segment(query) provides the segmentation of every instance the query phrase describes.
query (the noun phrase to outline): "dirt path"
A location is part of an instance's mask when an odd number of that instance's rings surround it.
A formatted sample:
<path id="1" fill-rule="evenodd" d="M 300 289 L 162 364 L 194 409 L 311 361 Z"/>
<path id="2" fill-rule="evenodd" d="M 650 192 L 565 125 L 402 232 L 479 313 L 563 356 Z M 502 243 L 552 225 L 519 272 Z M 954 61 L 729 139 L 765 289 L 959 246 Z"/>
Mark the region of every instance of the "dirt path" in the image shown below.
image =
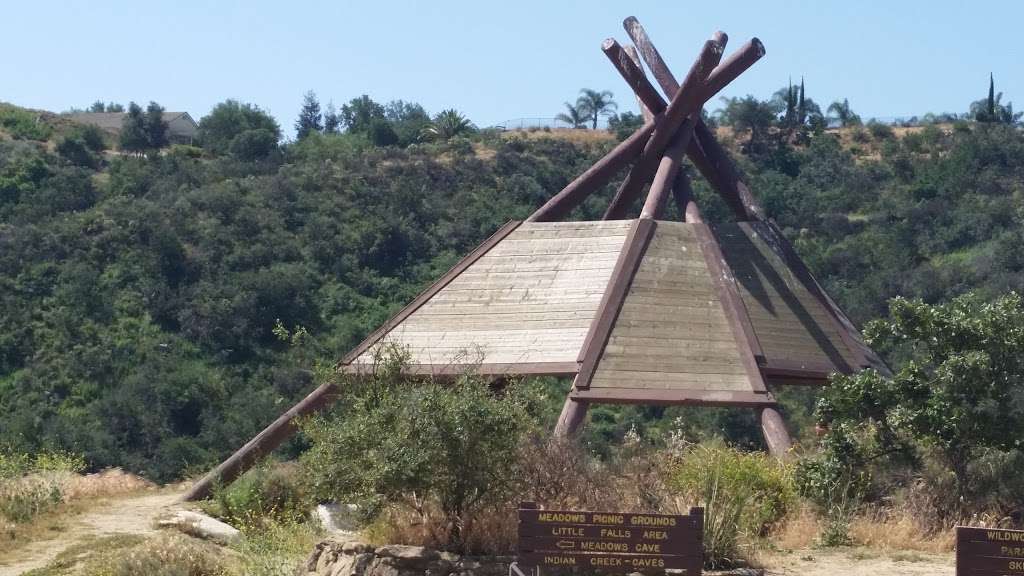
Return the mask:
<path id="1" fill-rule="evenodd" d="M 176 506 L 182 490 L 164 490 L 149 492 L 133 497 L 112 499 L 99 504 L 87 512 L 71 519 L 67 527 L 50 539 L 32 542 L 23 547 L 5 555 L 0 561 L 0 576 L 17 576 L 31 570 L 45 566 L 61 552 L 71 546 L 92 538 L 117 534 L 150 534 L 156 532 L 152 525 L 153 518 L 168 508 Z"/>
<path id="2" fill-rule="evenodd" d="M 830 550 L 802 550 L 783 555 L 774 555 L 764 558 L 764 563 L 771 568 L 766 570 L 766 576 L 889 576 L 953 576 L 955 563 L 954 554 L 935 554 L 906 551 L 883 551 L 861 548 Z"/>

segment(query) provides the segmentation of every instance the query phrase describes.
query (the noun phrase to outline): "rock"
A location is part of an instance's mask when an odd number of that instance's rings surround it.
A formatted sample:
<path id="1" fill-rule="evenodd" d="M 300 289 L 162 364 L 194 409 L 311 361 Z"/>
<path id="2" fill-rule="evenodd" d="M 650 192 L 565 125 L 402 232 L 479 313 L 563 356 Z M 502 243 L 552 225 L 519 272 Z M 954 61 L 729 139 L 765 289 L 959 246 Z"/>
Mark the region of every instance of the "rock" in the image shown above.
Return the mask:
<path id="1" fill-rule="evenodd" d="M 370 552 L 370 553 L 374 552 L 374 547 L 360 541 L 354 540 L 348 540 L 342 545 L 342 549 L 345 553 L 352 554 L 360 554 Z"/>
<path id="2" fill-rule="evenodd" d="M 156 528 L 172 528 L 190 535 L 214 541 L 223 544 L 230 544 L 238 540 L 241 536 L 240 531 L 225 523 L 201 513 L 185 510 L 178 510 L 159 517 L 155 521 Z"/>
<path id="3" fill-rule="evenodd" d="M 313 511 L 313 515 L 317 520 L 323 529 L 328 533 L 344 532 L 350 533 L 357 529 L 358 525 L 356 514 L 358 507 L 352 504 L 327 503 L 318 505 Z"/>
<path id="4" fill-rule="evenodd" d="M 418 566 L 426 568 L 426 564 L 439 559 L 440 555 L 436 550 L 432 550 L 424 547 L 403 545 L 387 545 L 376 548 L 376 554 L 381 557 L 395 559 L 397 564 L 404 566 Z"/>

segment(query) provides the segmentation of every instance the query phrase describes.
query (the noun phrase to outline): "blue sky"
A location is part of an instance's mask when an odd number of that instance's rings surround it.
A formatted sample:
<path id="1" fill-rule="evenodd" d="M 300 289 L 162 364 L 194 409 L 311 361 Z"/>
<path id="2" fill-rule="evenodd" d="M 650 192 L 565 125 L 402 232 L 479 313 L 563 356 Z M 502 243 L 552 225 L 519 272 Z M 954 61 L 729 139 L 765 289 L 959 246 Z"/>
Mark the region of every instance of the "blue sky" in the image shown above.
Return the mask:
<path id="1" fill-rule="evenodd" d="M 40 0 L 0 1 L 4 32 L 0 36 L 0 101 L 56 111 L 85 106 L 97 99 L 120 102 L 156 100 L 170 110 L 187 110 L 198 119 L 218 102 L 231 97 L 269 109 L 289 134 L 304 92 L 312 88 L 323 101 L 339 104 L 364 93 L 379 101 L 402 99 L 420 102 L 431 112 L 454 106 L 483 127 L 516 117 L 552 117 L 584 87 L 612 90 L 623 109 L 635 109 L 635 100 L 599 50 L 602 39 L 611 36 L 626 41 L 620 22 L 630 14 L 637 16 L 678 76 L 685 72 L 704 40 L 717 28 L 729 33 L 731 49 L 756 35 L 764 42 L 768 54 L 722 94 L 767 97 L 790 78 L 806 77 L 808 95 L 823 105 L 845 96 L 861 116 L 893 117 L 944 111 L 963 111 L 986 92 L 989 70 L 995 73 L 997 89 L 1024 108 L 1020 23 L 1024 18 L 1024 2 L 987 3 L 983 16 L 973 2 L 927 1 L 621 2 L 360 1 L 290 2 L 231 1 L 209 2 L 51 2 Z"/>

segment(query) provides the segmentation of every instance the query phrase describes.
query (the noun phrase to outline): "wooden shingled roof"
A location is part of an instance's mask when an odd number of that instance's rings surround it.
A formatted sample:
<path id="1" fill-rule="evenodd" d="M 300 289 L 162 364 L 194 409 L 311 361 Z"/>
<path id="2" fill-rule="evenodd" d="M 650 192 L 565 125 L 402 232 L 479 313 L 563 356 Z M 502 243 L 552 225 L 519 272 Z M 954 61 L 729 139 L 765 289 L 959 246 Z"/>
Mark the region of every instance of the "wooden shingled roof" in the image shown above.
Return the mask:
<path id="1" fill-rule="evenodd" d="M 373 371 L 378 351 L 392 345 L 408 350 L 411 374 L 446 376 L 472 370 L 489 375 L 538 374 L 576 376 L 573 398 L 596 402 L 621 402 L 756 405 L 775 403 L 765 383 L 823 383 L 829 373 L 883 366 L 861 342 L 804 267 L 789 264 L 795 255 L 770 224 L 745 222 L 710 226 L 704 223 L 639 219 L 583 222 L 510 222 L 342 360 L 342 371 L 359 374 Z"/>
<path id="2" fill-rule="evenodd" d="M 610 38 L 601 45 L 604 53 L 637 96 L 646 123 L 570 183 L 523 222 L 509 222 L 341 360 L 338 370 L 358 376 L 373 371 L 376 353 L 388 342 L 406 348 L 411 356 L 410 374 L 447 376 L 473 369 L 488 375 L 544 374 L 574 377 L 555 434 L 570 434 L 582 424 L 590 402 L 749 406 L 757 409 L 768 450 L 784 458 L 792 444 L 770 390 L 776 384 L 824 384 L 832 372 L 848 373 L 868 366 L 887 373 L 885 365 L 863 342 L 855 327 L 817 282 L 777 227 L 767 219 L 727 153 L 700 116 L 704 104 L 766 53 L 755 37 L 723 60 L 727 36 L 718 31 L 706 42 L 681 83 L 675 78 L 635 17 L 623 21 L 634 46 L 623 47 Z M 323 408 L 342 392 L 327 381 L 194 485 L 185 499 L 203 498 L 217 482 L 229 482 L 292 433 L 295 419 Z M 706 224 L 695 201 L 685 158 L 734 213 L 734 223 Z M 589 196 L 619 174 L 625 175 L 601 221 L 568 222 L 564 219 Z M 638 213 L 636 207 L 645 188 L 649 190 Z M 641 65 L 645 64 L 658 86 L 650 82 Z M 676 204 L 675 216 L 670 215 L 670 198 Z"/>

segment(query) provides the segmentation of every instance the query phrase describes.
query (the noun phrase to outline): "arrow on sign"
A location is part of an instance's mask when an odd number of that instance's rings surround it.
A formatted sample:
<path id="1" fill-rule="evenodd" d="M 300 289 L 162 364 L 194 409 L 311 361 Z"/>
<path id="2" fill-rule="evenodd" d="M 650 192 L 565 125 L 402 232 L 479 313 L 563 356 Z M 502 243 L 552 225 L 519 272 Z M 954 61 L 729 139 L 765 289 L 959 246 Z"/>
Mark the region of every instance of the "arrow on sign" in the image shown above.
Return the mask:
<path id="1" fill-rule="evenodd" d="M 571 549 L 575 548 L 575 541 L 561 540 L 556 543 L 556 546 L 560 549 Z"/>

